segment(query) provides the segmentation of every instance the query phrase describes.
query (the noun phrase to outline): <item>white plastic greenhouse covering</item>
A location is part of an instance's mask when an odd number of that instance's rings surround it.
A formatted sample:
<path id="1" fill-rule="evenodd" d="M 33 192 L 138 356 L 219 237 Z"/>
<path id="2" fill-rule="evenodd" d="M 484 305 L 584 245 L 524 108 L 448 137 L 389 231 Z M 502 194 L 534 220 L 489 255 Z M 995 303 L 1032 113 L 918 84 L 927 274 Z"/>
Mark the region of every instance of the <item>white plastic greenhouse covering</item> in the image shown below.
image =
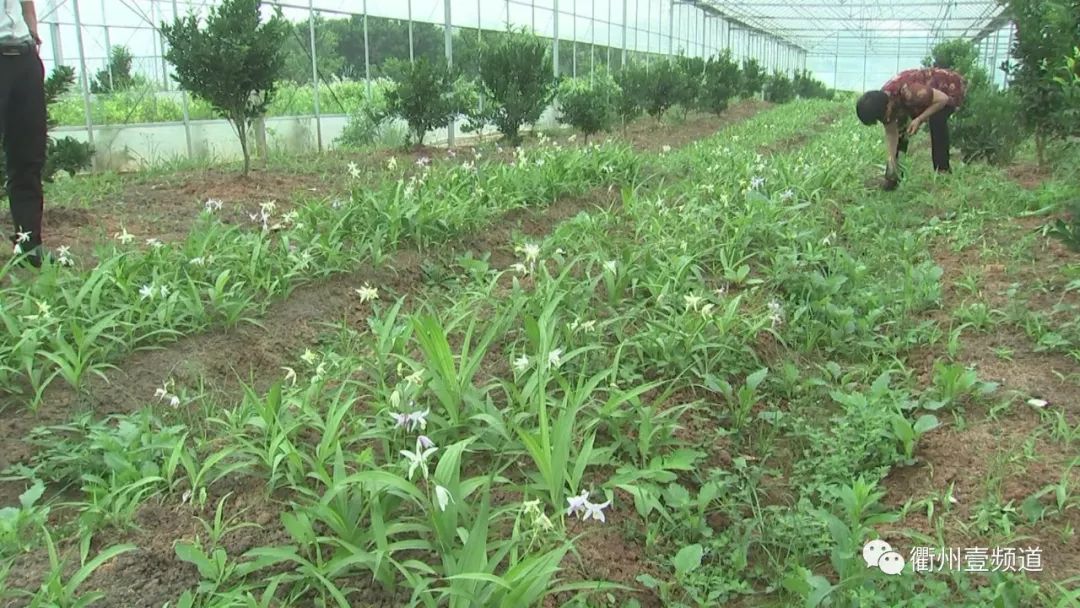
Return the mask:
<path id="1" fill-rule="evenodd" d="M 365 27 L 365 52 L 368 56 L 366 19 L 393 19 L 412 24 L 452 25 L 451 32 L 483 35 L 483 31 L 504 31 L 508 26 L 528 28 L 551 40 L 556 72 L 565 75 L 586 75 L 593 65 L 678 54 L 709 57 L 728 48 L 737 59 L 756 57 L 768 69 L 791 73 L 804 68 L 832 88 L 855 91 L 876 88 L 901 69 L 918 66 L 936 43 L 960 37 L 978 42 L 981 61 L 999 85 L 1006 84 L 1001 65 L 1007 61 L 1012 38 L 1012 25 L 995 0 L 956 0 L 948 3 L 925 0 L 754 0 L 734 2 L 699 0 L 262 0 L 267 18 L 279 9 L 286 18 L 309 29 L 314 41 L 316 20 L 360 19 Z M 190 119 L 187 114 L 187 95 L 177 91 L 163 56 L 165 43 L 155 26 L 193 12 L 204 16 L 219 0 L 37 0 L 46 70 L 62 64 L 74 67 L 85 107 L 85 124 L 60 127 L 65 134 L 93 142 L 98 150 L 97 165 L 112 167 L 196 156 L 234 157 L 238 149 L 224 121 Z M 89 81 L 108 65 L 109 48 L 123 45 L 134 55 L 133 70 L 157 85 L 150 96 L 170 95 L 181 98 L 185 109 L 183 121 L 94 124 L 96 96 L 91 93 Z M 346 116 L 319 110 L 317 96 L 311 108 L 298 109 L 295 116 L 267 120 L 277 147 L 326 149 L 345 126 Z M 371 83 L 371 65 L 355 78 Z M 453 59 L 451 37 L 447 36 L 445 53 Z M 435 139 L 453 140 L 453 129 Z"/>

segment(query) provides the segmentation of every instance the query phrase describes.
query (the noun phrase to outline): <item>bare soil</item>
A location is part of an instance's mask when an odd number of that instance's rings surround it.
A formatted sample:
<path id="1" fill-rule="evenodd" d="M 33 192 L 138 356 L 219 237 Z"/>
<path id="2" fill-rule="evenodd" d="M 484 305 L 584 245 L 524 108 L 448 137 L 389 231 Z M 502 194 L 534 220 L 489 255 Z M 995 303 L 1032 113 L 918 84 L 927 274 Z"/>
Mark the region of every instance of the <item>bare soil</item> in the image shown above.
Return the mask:
<path id="1" fill-rule="evenodd" d="M 1060 480 L 1077 453 L 1077 446 L 1049 436 L 1043 413 L 1061 412 L 1074 429 L 1080 421 L 1080 363 L 1060 353 L 1039 351 L 1020 328 L 1000 324 L 987 332 L 965 331 L 956 361 L 977 371 L 980 380 L 999 383 L 996 401 L 1008 400 L 1011 404 L 991 417 L 992 400 L 963 407 L 964 425 L 956 425 L 949 413 L 937 413 L 944 425 L 923 437 L 916 451 L 917 465 L 894 469 L 886 479 L 886 504 L 898 508 L 908 501 L 942 496 L 951 488 L 955 503 L 936 504 L 934 520 L 928 520 L 926 510 L 917 510 L 885 532 L 886 540 L 895 540 L 905 547 L 915 542 L 898 535 L 906 527 L 935 539 L 939 525 L 943 528 L 946 546 L 955 550 L 968 547 L 1041 547 L 1044 571 L 1028 574 L 1058 581 L 1080 573 L 1080 546 L 1073 537 L 1060 533 L 1069 525 L 1075 530 L 1080 524 L 1080 514 L 1075 509 L 1033 525 L 1027 524 L 1020 507 L 1024 500 Z M 1077 259 L 1053 239 L 1038 238 L 1028 254 L 1033 258 L 1014 268 L 997 261 L 995 252 L 985 259 L 981 248 L 971 247 L 956 252 L 942 243 L 931 252 L 936 263 L 944 269 L 942 307 L 925 315 L 948 329 L 952 312 L 957 306 L 980 301 L 999 310 L 1009 305 L 1008 289 L 1013 285 L 1060 280 L 1062 266 Z M 1015 509 L 1020 525 L 1005 539 L 999 529 L 981 530 L 975 523 L 980 509 L 992 509 L 994 504 Z M 1036 228 L 1046 218 L 1011 218 L 987 226 L 987 241 L 1006 243 Z M 914 370 L 920 387 L 931 385 L 935 361 L 949 361 L 941 346 L 912 352 L 906 364 Z M 979 276 L 978 291 L 972 295 L 956 283 L 970 273 Z M 1048 401 L 1043 411 L 1026 403 L 1031 397 Z M 1046 302 L 1033 297 L 1028 303 L 1043 311 Z M 1080 481 L 1080 471 L 1071 471 L 1072 488 Z M 1019 170 L 1021 183 L 1028 172 Z"/>

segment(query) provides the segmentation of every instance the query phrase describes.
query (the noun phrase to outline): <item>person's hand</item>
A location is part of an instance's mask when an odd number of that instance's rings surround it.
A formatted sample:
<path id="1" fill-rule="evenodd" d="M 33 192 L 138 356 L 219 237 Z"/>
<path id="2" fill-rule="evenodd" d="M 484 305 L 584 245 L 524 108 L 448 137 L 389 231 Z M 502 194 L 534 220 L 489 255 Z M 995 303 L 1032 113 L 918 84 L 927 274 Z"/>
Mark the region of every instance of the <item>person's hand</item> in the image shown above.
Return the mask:
<path id="1" fill-rule="evenodd" d="M 921 126 L 922 122 L 921 118 L 914 118 L 910 124 L 907 130 L 907 135 L 915 135 Z"/>

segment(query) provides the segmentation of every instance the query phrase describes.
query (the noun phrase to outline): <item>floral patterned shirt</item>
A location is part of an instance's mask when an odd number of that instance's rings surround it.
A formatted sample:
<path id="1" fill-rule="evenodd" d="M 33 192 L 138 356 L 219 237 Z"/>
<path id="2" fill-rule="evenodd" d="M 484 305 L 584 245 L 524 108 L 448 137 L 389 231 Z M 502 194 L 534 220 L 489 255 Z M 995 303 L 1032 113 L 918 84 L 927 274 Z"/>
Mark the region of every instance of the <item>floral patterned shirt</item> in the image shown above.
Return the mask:
<path id="1" fill-rule="evenodd" d="M 938 89 L 949 96 L 948 107 L 957 108 L 962 104 L 966 96 L 967 84 L 963 77 L 955 71 L 938 68 L 917 68 L 903 71 L 885 84 L 882 88 L 896 102 L 897 107 L 912 118 L 922 114 L 933 102 L 933 90 Z"/>

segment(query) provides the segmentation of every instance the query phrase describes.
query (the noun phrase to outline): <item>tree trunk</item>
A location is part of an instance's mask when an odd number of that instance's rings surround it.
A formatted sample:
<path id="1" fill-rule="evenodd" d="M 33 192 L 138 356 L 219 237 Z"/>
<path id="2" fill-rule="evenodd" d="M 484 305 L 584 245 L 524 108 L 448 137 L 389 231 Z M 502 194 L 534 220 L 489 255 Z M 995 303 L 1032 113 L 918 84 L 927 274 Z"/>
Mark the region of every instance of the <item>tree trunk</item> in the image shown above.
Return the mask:
<path id="1" fill-rule="evenodd" d="M 242 148 L 244 163 L 242 174 L 243 177 L 247 177 L 250 170 L 250 153 L 248 145 L 248 141 L 246 125 L 244 119 L 240 119 L 236 121 L 240 142 Z"/>
<path id="2" fill-rule="evenodd" d="M 266 139 L 266 134 L 265 117 L 260 116 L 254 123 L 255 128 L 254 131 L 257 154 L 264 169 L 268 167 L 268 160 L 269 154 Z"/>
<path id="3" fill-rule="evenodd" d="M 1045 168 L 1045 146 L 1046 148 L 1045 136 L 1041 130 L 1036 130 L 1035 138 L 1038 168 Z"/>

